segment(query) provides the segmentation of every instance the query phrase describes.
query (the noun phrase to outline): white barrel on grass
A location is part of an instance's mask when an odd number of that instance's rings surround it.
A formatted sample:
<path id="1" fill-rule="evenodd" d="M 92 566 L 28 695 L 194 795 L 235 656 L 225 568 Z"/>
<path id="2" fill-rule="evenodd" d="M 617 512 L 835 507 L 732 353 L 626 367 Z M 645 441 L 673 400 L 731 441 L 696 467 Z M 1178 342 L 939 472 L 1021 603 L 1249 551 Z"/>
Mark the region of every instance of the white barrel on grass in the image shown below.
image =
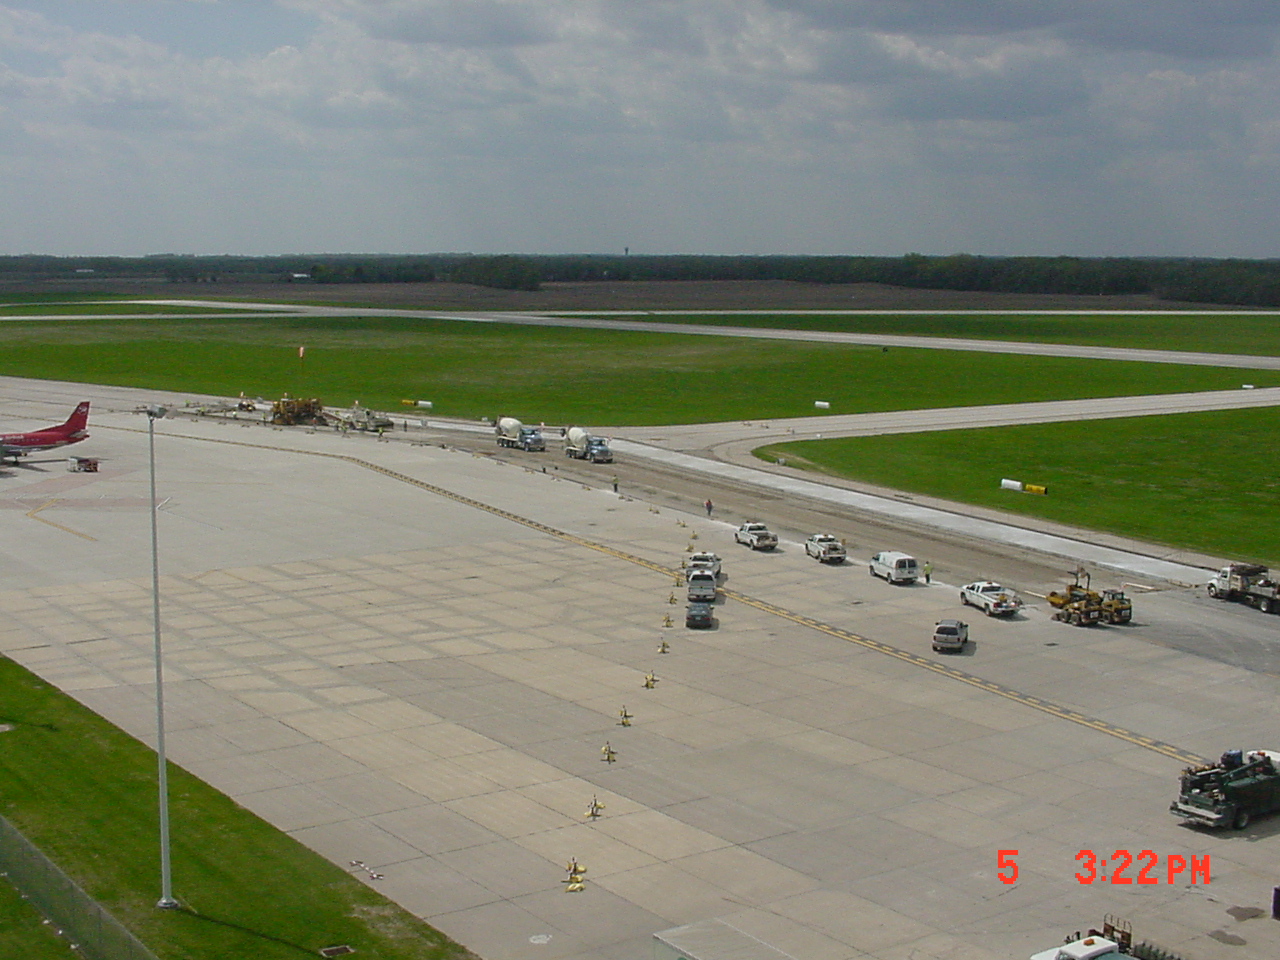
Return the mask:
<path id="1" fill-rule="evenodd" d="M 821 409 L 825 410 L 830 408 L 830 402 L 818 400 L 814 402 L 814 408 Z"/>
<path id="2" fill-rule="evenodd" d="M 1025 485 L 1020 481 L 1005 478 L 1001 480 L 1001 488 L 1011 490 L 1022 491 Z"/>

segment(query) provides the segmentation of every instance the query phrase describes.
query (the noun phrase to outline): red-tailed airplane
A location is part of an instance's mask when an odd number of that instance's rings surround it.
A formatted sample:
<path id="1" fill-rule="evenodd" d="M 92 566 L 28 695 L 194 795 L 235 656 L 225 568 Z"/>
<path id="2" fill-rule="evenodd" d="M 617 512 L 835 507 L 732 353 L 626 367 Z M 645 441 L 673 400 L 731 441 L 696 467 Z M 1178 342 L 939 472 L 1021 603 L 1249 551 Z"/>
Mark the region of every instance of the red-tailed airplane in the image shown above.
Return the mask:
<path id="1" fill-rule="evenodd" d="M 78 442 L 90 436 L 86 429 L 90 401 L 84 401 L 79 404 L 65 423 L 30 432 L 5 434 L 0 435 L 0 460 L 11 456 L 17 463 L 17 458 L 34 451 L 42 451 Z"/>

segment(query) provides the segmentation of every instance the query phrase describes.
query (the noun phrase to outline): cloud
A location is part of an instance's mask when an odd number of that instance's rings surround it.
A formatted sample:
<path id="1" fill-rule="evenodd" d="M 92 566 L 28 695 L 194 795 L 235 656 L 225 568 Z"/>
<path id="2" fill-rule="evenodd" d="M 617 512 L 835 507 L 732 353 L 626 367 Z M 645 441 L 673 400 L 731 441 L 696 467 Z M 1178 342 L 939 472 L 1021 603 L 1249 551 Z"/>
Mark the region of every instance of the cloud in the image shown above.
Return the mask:
<path id="1" fill-rule="evenodd" d="M 503 250 L 672 249 L 719 252 L 1238 253 L 1273 249 L 1258 212 L 1274 199 L 1280 102 L 1274 40 L 1280 4 L 1122 0 L 918 0 L 416 0 L 292 0 L 270 3 L 169 3 L 153 29 L 129 3 L 103 3 L 91 24 L 60 0 L 40 9 L 0 6 L 0 175 L 21 209 L 0 227 L 0 250 L 133 243 L 145 250 Z M 131 230 L 76 229 L 76 202 L 103 224 L 130 222 Z M 214 38 L 186 45 L 182 26 L 206 24 L 221 16 Z M 1170 207 L 1195 211 L 1170 244 Z M 1237 236 L 1214 219 L 1249 211 Z M 1046 210 L 1074 211 L 1052 223 Z"/>
<path id="2" fill-rule="evenodd" d="M 331 16 L 346 16 L 375 39 L 402 43 L 433 44 L 451 47 L 511 47 L 549 42 L 555 38 L 555 23 L 543 5 L 523 0 L 386 0 L 380 3 L 346 2 L 331 5 Z"/>
<path id="3" fill-rule="evenodd" d="M 775 9 L 791 12 L 818 28 L 836 31 L 864 31 L 898 33 L 920 37 L 984 37 L 1036 34 L 1086 48 L 1149 53 L 1179 57 L 1235 59 L 1265 57 L 1273 54 L 1280 25 L 1280 6 L 1269 0 L 1234 0 L 1225 3 L 1194 0 L 1041 0 L 1031 3 L 1021 0 L 767 0 Z"/>

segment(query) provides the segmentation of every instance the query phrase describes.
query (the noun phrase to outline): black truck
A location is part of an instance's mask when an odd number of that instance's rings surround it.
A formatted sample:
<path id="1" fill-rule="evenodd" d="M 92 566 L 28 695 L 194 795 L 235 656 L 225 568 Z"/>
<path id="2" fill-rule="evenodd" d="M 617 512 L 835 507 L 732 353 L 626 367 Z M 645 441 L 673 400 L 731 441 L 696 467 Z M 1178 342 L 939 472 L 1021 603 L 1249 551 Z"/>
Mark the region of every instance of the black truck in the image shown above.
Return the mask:
<path id="1" fill-rule="evenodd" d="M 1184 820 L 1212 827 L 1230 826 L 1237 830 L 1244 829 L 1255 817 L 1280 809 L 1280 753 L 1263 750 L 1248 751 L 1232 750 L 1224 753 L 1217 764 L 1185 769 L 1181 777 L 1180 796 L 1170 805 L 1170 812 Z"/>

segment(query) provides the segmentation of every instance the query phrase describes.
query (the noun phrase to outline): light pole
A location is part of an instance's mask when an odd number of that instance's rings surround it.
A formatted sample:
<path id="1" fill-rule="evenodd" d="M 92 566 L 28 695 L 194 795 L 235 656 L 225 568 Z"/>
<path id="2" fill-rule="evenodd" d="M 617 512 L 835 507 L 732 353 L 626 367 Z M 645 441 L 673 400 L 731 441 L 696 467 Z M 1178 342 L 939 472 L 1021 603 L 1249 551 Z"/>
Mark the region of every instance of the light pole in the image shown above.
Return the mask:
<path id="1" fill-rule="evenodd" d="M 155 680 L 156 696 L 158 775 L 161 872 L 162 891 L 156 907 L 171 909 L 179 906 L 171 891 L 171 876 L 167 766 L 166 760 L 159 592 L 156 479 L 154 437 L 154 424 L 156 419 L 163 418 L 167 412 L 166 407 L 151 405 L 146 408 L 149 425 L 149 451 L 150 473 L 152 570 Z"/>

